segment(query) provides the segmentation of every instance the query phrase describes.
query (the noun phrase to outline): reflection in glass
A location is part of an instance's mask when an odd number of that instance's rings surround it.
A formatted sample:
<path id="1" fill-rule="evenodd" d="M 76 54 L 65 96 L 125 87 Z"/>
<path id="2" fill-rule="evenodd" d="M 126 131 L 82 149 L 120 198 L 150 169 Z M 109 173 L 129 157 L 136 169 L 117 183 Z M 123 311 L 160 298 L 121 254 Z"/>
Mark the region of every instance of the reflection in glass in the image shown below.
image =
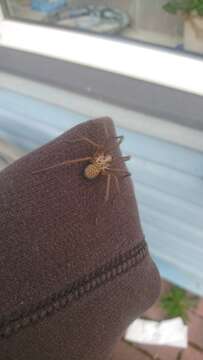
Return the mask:
<path id="1" fill-rule="evenodd" d="M 67 28 L 74 28 L 84 31 L 88 31 L 133 39 L 137 41 L 151 43 L 173 48 L 179 51 L 183 50 L 196 52 L 202 54 L 203 52 L 203 0 L 170 0 L 172 1 L 163 0 L 89 0 L 4 0 L 9 16 L 20 19 L 40 22 L 52 26 L 57 26 Z"/>

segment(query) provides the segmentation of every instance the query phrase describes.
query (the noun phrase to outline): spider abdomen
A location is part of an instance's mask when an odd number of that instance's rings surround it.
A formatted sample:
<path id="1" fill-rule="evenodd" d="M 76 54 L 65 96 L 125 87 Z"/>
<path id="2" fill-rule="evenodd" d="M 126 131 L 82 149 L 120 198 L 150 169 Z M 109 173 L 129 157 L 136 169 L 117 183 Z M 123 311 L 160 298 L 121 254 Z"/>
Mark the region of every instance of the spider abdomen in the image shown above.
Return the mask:
<path id="1" fill-rule="evenodd" d="M 95 164 L 90 164 L 85 168 L 84 173 L 85 178 L 89 179 L 90 180 L 95 178 L 100 174 L 101 170 L 101 166 L 99 164 L 93 163 Z"/>

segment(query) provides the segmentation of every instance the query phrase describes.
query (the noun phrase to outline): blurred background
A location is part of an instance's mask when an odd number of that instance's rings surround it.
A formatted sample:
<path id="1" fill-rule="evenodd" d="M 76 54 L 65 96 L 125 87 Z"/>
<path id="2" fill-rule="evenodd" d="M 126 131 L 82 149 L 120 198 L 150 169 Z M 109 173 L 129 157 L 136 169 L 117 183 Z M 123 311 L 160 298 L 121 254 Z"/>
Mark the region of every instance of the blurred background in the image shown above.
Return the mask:
<path id="1" fill-rule="evenodd" d="M 203 154 L 203 61 L 203 0 L 113 0 L 109 1 L 49 0 L 0 0 L 0 169 L 22 156 L 47 142 L 71 127 L 88 119 L 106 115 L 112 117 L 116 125 L 118 134 L 126 136 L 122 148 L 123 152 L 132 156 L 129 167 L 132 174 L 144 231 L 152 254 L 163 278 L 163 287 L 160 299 L 144 317 L 158 321 L 179 316 L 189 326 L 188 349 L 143 346 L 135 349 L 138 359 L 152 358 L 162 360 L 184 359 L 203 359 Z"/>
<path id="2" fill-rule="evenodd" d="M 203 50 L 202 40 L 203 34 L 203 22 L 201 17 L 203 13 L 202 1 L 172 0 L 168 2 L 165 0 L 113 0 L 93 1 L 85 0 L 81 2 L 80 0 L 4 0 L 3 4 L 8 16 L 16 19 L 27 20 L 67 28 L 75 28 L 83 30 L 94 31 L 100 33 L 113 34 L 120 37 L 162 45 L 183 51 L 190 51 L 202 54 Z"/>

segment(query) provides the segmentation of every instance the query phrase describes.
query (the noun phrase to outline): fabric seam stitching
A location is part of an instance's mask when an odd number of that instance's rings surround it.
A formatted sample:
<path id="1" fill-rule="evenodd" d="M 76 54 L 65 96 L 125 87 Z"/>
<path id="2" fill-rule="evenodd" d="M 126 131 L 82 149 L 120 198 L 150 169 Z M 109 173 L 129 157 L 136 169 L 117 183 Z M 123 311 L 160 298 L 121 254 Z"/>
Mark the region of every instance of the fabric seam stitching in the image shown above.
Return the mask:
<path id="1" fill-rule="evenodd" d="M 21 314 L 10 314 L 0 327 L 0 338 L 6 338 L 31 324 L 33 324 L 43 319 L 70 304 L 75 300 L 79 300 L 83 296 L 111 281 L 115 278 L 125 273 L 140 263 L 144 259 L 148 252 L 147 244 L 144 240 L 126 253 L 117 256 L 108 263 L 100 267 L 93 272 L 85 276 L 81 279 L 68 286 L 60 292 L 53 294 L 43 302 L 34 307 L 29 309 L 29 311 L 22 311 Z"/>

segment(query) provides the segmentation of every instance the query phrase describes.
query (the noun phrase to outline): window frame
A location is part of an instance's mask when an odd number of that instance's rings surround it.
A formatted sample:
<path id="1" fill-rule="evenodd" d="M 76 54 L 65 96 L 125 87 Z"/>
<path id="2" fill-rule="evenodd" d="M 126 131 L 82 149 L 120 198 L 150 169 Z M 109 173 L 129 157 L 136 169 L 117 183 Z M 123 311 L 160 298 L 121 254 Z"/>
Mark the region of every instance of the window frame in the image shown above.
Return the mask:
<path id="1" fill-rule="evenodd" d="M 172 49 L 141 43 L 124 38 L 114 38 L 111 36 L 104 36 L 93 33 L 46 26 L 32 22 L 20 21 L 6 17 L 6 10 L 0 7 L 0 47 L 4 47 L 64 61 L 128 77 L 132 79 L 136 79 L 198 95 L 203 95 L 203 62 L 200 56 L 178 52 Z M 63 44 L 68 44 L 67 48 Z M 103 55 L 108 53 L 108 57 Z"/>

